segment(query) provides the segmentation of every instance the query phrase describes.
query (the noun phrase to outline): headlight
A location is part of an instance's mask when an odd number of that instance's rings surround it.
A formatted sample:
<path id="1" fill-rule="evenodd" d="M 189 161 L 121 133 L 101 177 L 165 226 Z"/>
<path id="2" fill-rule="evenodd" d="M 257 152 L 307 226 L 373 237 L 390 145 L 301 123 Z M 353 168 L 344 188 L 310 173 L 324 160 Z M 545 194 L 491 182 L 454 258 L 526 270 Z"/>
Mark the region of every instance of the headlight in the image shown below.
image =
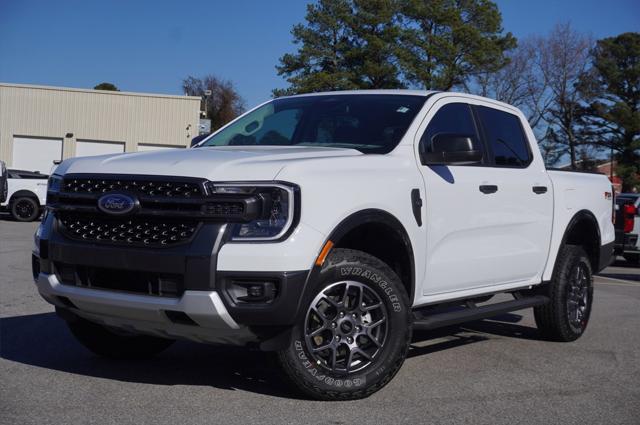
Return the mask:
<path id="1" fill-rule="evenodd" d="M 229 221 L 238 221 L 233 227 L 232 240 L 245 241 L 259 240 L 263 241 L 276 240 L 282 237 L 291 227 L 294 221 L 295 209 L 297 187 L 282 183 L 220 183 L 208 182 L 207 187 L 208 195 L 216 199 L 205 206 L 205 213 L 216 215 L 221 214 L 233 219 Z"/>
<path id="2" fill-rule="evenodd" d="M 47 189 L 47 194 L 46 203 L 47 205 L 57 200 L 57 194 L 61 191 L 62 187 L 63 180 L 61 176 L 57 175 L 51 175 L 48 180 Z"/>

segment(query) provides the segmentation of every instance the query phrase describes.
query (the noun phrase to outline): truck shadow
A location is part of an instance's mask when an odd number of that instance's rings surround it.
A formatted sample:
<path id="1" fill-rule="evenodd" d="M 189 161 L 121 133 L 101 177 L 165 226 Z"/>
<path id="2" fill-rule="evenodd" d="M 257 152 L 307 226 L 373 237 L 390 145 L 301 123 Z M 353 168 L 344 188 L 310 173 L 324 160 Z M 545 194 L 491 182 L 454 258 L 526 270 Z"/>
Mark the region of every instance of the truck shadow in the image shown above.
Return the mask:
<path id="1" fill-rule="evenodd" d="M 610 267 L 606 268 L 596 275 L 600 276 L 617 279 L 640 282 L 640 273 L 637 271 L 640 270 L 640 265 L 636 263 L 632 263 L 618 257 L 614 263 L 612 263 Z"/>
<path id="2" fill-rule="evenodd" d="M 81 375 L 128 382 L 170 386 L 177 385 L 210 386 L 230 390 L 241 390 L 288 398 L 297 397 L 279 376 L 272 357 L 259 352 L 179 341 L 163 353 L 151 359 L 138 361 L 119 361 L 98 357 L 81 346 L 73 337 L 62 320 L 53 313 L 40 314 L 0 318 L 0 357 L 14 362 Z"/>
<path id="3" fill-rule="evenodd" d="M 21 222 L 18 222 L 12 217 L 10 213 L 4 211 L 0 211 L 0 221 L 2 221 L 19 223 Z M 37 217 L 34 221 L 38 222 L 42 220 L 41 219 L 42 216 Z"/>
<path id="4" fill-rule="evenodd" d="M 241 390 L 284 398 L 300 398 L 282 378 L 273 355 L 239 348 L 219 347 L 180 341 L 154 359 L 140 361 L 117 361 L 100 358 L 89 352 L 74 340 L 63 321 L 53 313 L 38 314 L 0 318 L 0 357 L 13 362 L 80 375 L 128 382 L 170 386 L 179 385 L 209 386 L 230 390 Z M 417 332 L 414 336 L 414 342 L 427 343 L 427 346 L 412 346 L 408 357 L 414 357 L 449 349 L 459 346 L 491 339 L 491 334 L 531 338 L 536 330 L 506 322 L 488 322 L 484 321 L 430 332 Z M 443 337 L 447 337 L 446 342 L 436 340 Z"/>
<path id="5" fill-rule="evenodd" d="M 496 336 L 532 340 L 541 340 L 536 328 L 515 324 L 522 320 L 522 315 L 507 313 L 492 318 L 439 329 L 431 331 L 415 331 L 413 337 L 414 344 L 408 354 L 409 358 L 433 353 L 439 351 L 479 342 L 490 340 L 492 336 Z M 420 346 L 414 345 L 420 342 Z"/>

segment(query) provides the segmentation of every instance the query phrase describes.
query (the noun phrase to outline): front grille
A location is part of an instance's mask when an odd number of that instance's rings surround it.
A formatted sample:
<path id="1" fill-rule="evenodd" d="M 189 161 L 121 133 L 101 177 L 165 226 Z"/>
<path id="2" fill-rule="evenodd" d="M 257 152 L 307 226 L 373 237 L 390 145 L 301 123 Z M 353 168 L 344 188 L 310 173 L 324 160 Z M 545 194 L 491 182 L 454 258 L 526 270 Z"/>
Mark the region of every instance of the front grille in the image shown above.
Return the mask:
<path id="1" fill-rule="evenodd" d="M 56 277 L 62 284 L 74 286 L 98 289 L 121 291 L 139 294 L 167 297 L 180 297 L 184 292 L 184 279 L 183 275 L 135 271 L 66 264 L 61 262 L 54 262 L 54 269 Z"/>
<path id="2" fill-rule="evenodd" d="M 91 242 L 117 244 L 145 246 L 150 247 L 163 247 L 188 242 L 194 235 L 198 227 L 198 221 L 185 219 L 175 220 L 160 218 L 135 217 L 123 218 L 114 218 L 95 215 L 64 213 L 58 213 L 62 233 L 69 238 Z"/>
<path id="3" fill-rule="evenodd" d="M 92 194 L 96 195 L 106 193 L 113 191 L 123 191 L 152 197 L 183 198 L 193 198 L 203 196 L 203 191 L 201 185 L 195 182 L 175 181 L 165 181 L 140 178 L 132 179 L 104 178 L 65 178 L 63 185 L 63 192 L 83 194 Z"/>

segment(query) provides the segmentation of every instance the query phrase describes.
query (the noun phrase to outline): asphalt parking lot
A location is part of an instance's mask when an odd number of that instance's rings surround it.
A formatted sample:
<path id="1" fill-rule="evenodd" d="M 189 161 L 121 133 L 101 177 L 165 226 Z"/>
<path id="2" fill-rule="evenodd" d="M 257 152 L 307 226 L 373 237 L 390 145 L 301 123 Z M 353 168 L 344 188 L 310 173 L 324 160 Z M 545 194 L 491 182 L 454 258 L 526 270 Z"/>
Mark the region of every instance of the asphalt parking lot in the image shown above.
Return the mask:
<path id="1" fill-rule="evenodd" d="M 290 391 L 267 354 L 179 342 L 150 362 L 114 362 L 95 357 L 74 341 L 64 324 L 38 295 L 30 277 L 30 251 L 36 223 L 14 223 L 0 216 L 0 424 L 62 424 L 71 423 L 126 424 L 161 423 L 282 424 L 289 423 L 348 424 L 352 423 L 561 424 L 640 424 L 640 270 L 628 267 L 622 262 L 606 269 L 596 280 L 594 312 L 586 335 L 574 344 L 543 342 L 538 337 L 531 312 L 527 310 L 432 333 L 417 333 L 408 358 L 398 375 L 388 386 L 368 399 L 351 402 L 316 402 L 303 399 Z"/>

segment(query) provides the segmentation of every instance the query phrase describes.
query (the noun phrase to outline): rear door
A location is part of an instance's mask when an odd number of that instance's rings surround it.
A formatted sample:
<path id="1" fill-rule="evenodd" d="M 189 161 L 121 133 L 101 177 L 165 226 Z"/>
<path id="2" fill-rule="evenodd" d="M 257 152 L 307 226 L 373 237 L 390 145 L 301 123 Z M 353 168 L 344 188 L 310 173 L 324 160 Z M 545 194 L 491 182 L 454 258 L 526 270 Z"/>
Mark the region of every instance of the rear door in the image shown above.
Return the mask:
<path id="1" fill-rule="evenodd" d="M 504 283 L 517 281 L 539 283 L 549 251 L 552 230 L 553 214 L 553 189 L 534 136 L 526 122 L 514 111 L 495 105 L 473 105 L 474 112 L 490 155 L 491 171 L 498 187 L 496 194 L 496 213 L 502 217 L 502 229 L 508 236 L 508 243 L 503 254 Z"/>
<path id="2" fill-rule="evenodd" d="M 519 148 L 524 134 L 520 126 L 514 127 L 512 117 L 516 115 L 508 116 L 506 129 L 491 116 L 476 109 L 478 102 L 472 99 L 452 96 L 437 101 L 430 110 L 418 133 L 418 138 L 427 140 L 439 133 L 449 133 L 469 135 L 483 141 L 485 151 L 482 163 L 473 165 L 449 165 L 431 166 L 419 165 L 424 180 L 426 197 L 427 255 L 423 295 L 433 295 L 499 285 L 539 281 L 546 259 L 550 240 L 552 213 L 552 193 L 549 180 L 541 160 L 527 151 L 528 156 L 515 166 L 513 157 L 504 158 L 503 150 L 493 147 L 494 139 L 499 138 Z M 545 193 L 535 194 L 533 186 L 538 186 L 547 188 Z M 420 140 L 416 140 L 416 153 L 418 153 Z M 493 128 L 500 125 L 499 131 Z"/>

